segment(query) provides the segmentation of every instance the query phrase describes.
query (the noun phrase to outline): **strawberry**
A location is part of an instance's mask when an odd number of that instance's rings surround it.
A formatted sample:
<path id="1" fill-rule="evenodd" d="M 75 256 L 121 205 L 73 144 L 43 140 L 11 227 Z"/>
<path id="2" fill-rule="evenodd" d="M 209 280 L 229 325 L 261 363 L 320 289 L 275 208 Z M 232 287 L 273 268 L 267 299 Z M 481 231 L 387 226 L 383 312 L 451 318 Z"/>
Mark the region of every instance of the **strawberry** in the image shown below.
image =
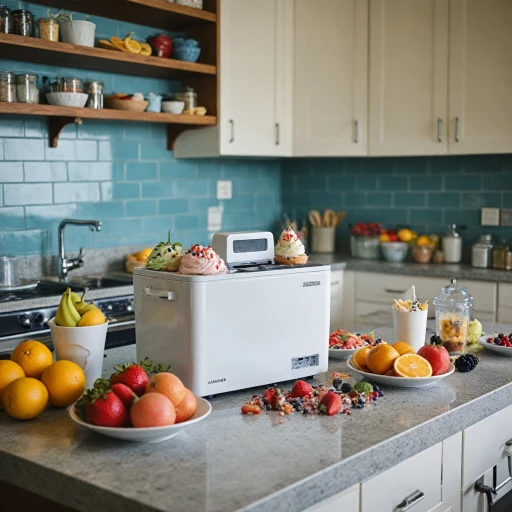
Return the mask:
<path id="1" fill-rule="evenodd" d="M 137 395 L 133 392 L 131 388 L 126 385 L 121 383 L 113 384 L 112 383 L 111 388 L 112 392 L 122 401 L 125 407 L 129 409 L 133 403 L 137 399 Z"/>
<path id="2" fill-rule="evenodd" d="M 130 388 L 137 396 L 142 396 L 144 393 L 149 380 L 145 369 L 137 364 L 132 364 L 125 368 L 121 366 L 115 366 L 115 368 L 119 373 L 112 375 L 110 379 L 111 385 L 118 384 L 123 384 Z"/>
<path id="3" fill-rule="evenodd" d="M 333 392 L 329 390 L 321 399 L 318 407 L 320 411 L 326 414 L 331 416 L 337 414 L 341 411 L 342 407 L 342 401 L 340 396 Z"/>
<path id="4" fill-rule="evenodd" d="M 290 393 L 290 397 L 295 398 L 303 398 L 313 392 L 313 390 L 311 386 L 306 382 L 302 380 L 297 380 L 299 381 L 296 381 L 292 388 Z"/>
<path id="5" fill-rule="evenodd" d="M 272 405 L 273 403 L 274 397 L 276 393 L 276 389 L 271 387 L 266 390 L 265 391 L 262 396 L 262 401 L 266 404 Z"/>

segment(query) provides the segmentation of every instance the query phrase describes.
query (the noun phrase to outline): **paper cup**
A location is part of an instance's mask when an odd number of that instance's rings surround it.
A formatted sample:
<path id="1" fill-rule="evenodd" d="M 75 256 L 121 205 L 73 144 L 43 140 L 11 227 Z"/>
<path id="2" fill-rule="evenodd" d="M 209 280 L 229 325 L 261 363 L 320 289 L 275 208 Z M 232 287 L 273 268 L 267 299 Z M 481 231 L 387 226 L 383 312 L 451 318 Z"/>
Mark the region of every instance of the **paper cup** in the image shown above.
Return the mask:
<path id="1" fill-rule="evenodd" d="M 84 370 L 87 388 L 91 388 L 96 380 L 102 376 L 105 345 L 108 326 L 108 322 L 96 326 L 80 327 L 64 327 L 56 325 L 54 317 L 47 322 L 50 327 L 52 338 L 57 360 L 68 360 L 77 364 Z"/>
<path id="2" fill-rule="evenodd" d="M 416 352 L 425 344 L 428 310 L 412 312 L 406 311 L 399 311 L 393 308 L 393 318 L 394 324 L 395 342 L 402 341 L 410 345 Z"/>

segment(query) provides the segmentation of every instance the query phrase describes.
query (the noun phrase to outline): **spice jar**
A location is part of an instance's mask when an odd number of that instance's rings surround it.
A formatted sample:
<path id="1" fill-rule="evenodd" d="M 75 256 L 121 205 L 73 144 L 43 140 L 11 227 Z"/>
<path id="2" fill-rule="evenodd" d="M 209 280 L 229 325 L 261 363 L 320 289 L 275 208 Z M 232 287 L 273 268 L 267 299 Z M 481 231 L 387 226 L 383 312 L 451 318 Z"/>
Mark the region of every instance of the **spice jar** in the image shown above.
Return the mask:
<path id="1" fill-rule="evenodd" d="M 17 101 L 22 103 L 39 104 L 39 90 L 37 84 L 38 79 L 38 75 L 30 74 L 21 74 L 16 76 L 16 87 Z"/>
<path id="2" fill-rule="evenodd" d="M 85 105 L 89 108 L 98 109 L 103 109 L 103 95 L 104 83 L 100 81 L 91 81 L 86 84 L 86 89 L 88 96 L 87 104 Z"/>
<path id="3" fill-rule="evenodd" d="M 10 9 L 4 5 L 0 5 L 0 33 L 13 33 L 13 26 L 12 13 Z"/>
<path id="4" fill-rule="evenodd" d="M 436 308 L 436 333 L 441 339 L 445 348 L 452 354 L 462 354 L 466 352 L 469 323 L 472 310 L 473 299 L 469 294 L 466 288 L 457 285 L 456 279 L 451 279 L 450 284 L 442 288 L 441 294 L 434 299 L 434 304 Z"/>
<path id="5" fill-rule="evenodd" d="M 197 94 L 192 87 L 187 86 L 180 92 L 174 93 L 173 98 L 177 101 L 184 101 L 185 104 L 183 114 L 188 113 L 187 111 L 194 110 L 197 106 Z"/>
<path id="6" fill-rule="evenodd" d="M 18 35 L 32 37 L 34 24 L 33 23 L 33 16 L 31 12 L 27 10 L 22 9 L 12 11 L 13 27 L 13 33 Z"/>
<path id="7" fill-rule="evenodd" d="M 15 77 L 14 73 L 4 70 L 0 70 L 0 102 L 7 102 L 12 103 L 17 102 L 16 88 L 15 81 Z"/>
<path id="8" fill-rule="evenodd" d="M 72 92 L 81 93 L 83 92 L 82 81 L 81 79 L 72 77 L 61 77 L 59 84 L 59 92 Z"/>
<path id="9" fill-rule="evenodd" d="M 502 241 L 502 245 L 498 245 L 493 248 L 492 255 L 492 265 L 494 269 L 506 270 L 510 270 L 510 266 L 507 266 L 508 255 L 509 253 L 509 248 L 504 238 Z"/>
<path id="10" fill-rule="evenodd" d="M 43 18 L 38 20 L 39 38 L 42 39 L 57 42 L 59 41 L 59 23 L 55 19 L 47 18 Z"/>
<path id="11" fill-rule="evenodd" d="M 472 246 L 472 250 L 471 265 L 478 268 L 488 268 L 491 266 L 493 245 L 492 242 L 492 235 L 481 235 L 477 243 Z"/>

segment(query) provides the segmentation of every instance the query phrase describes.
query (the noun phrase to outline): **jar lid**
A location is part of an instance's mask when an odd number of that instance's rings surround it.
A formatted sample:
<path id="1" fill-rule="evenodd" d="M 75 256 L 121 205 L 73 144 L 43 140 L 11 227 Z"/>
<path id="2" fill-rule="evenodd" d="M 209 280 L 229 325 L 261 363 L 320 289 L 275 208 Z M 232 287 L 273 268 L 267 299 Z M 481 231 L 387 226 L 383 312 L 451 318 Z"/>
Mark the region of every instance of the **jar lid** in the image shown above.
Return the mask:
<path id="1" fill-rule="evenodd" d="M 485 235 L 480 235 L 478 242 L 478 243 L 483 244 L 492 244 L 492 235 L 490 234 L 483 234 Z"/>
<path id="2" fill-rule="evenodd" d="M 456 231 L 457 227 L 457 225 L 456 224 L 452 224 L 448 226 L 448 232 L 445 236 L 449 237 L 458 238 L 460 237 L 459 233 Z"/>
<path id="3" fill-rule="evenodd" d="M 472 306 L 473 298 L 468 292 L 466 288 L 457 285 L 457 279 L 452 278 L 449 285 L 442 287 L 441 294 L 436 297 L 433 302 L 435 306 Z"/>
<path id="4" fill-rule="evenodd" d="M 11 11 L 11 10 L 8 6 L 4 5 L 0 5 L 0 11 L 7 13 L 10 13 Z"/>
<path id="5" fill-rule="evenodd" d="M 19 9 L 17 10 L 13 10 L 12 13 L 14 15 L 25 15 L 32 16 L 32 12 L 28 10 L 23 9 Z"/>
<path id="6" fill-rule="evenodd" d="M 14 80 L 15 76 L 16 75 L 12 72 L 7 70 L 0 70 L 0 80 L 6 81 L 10 81 Z"/>
<path id="7" fill-rule="evenodd" d="M 36 80 L 38 79 L 38 75 L 34 74 L 17 74 L 16 76 L 16 80 L 17 82 L 21 82 L 27 80 Z"/>

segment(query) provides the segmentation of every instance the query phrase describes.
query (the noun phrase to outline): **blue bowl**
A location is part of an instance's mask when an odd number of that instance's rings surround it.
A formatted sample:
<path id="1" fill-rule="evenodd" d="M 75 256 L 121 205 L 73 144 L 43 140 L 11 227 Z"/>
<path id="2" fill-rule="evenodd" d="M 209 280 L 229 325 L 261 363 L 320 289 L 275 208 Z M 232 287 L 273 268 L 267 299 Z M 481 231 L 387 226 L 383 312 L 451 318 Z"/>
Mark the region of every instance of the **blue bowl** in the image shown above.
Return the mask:
<path id="1" fill-rule="evenodd" d="M 196 47 L 187 47 L 182 46 L 173 49 L 173 53 L 172 55 L 175 59 L 183 61 L 194 62 L 198 60 L 201 50 L 200 48 Z"/>
<path id="2" fill-rule="evenodd" d="M 173 47 L 177 48 L 180 47 L 199 47 L 199 43 L 197 40 L 191 39 L 187 39 L 180 37 L 173 39 Z"/>

